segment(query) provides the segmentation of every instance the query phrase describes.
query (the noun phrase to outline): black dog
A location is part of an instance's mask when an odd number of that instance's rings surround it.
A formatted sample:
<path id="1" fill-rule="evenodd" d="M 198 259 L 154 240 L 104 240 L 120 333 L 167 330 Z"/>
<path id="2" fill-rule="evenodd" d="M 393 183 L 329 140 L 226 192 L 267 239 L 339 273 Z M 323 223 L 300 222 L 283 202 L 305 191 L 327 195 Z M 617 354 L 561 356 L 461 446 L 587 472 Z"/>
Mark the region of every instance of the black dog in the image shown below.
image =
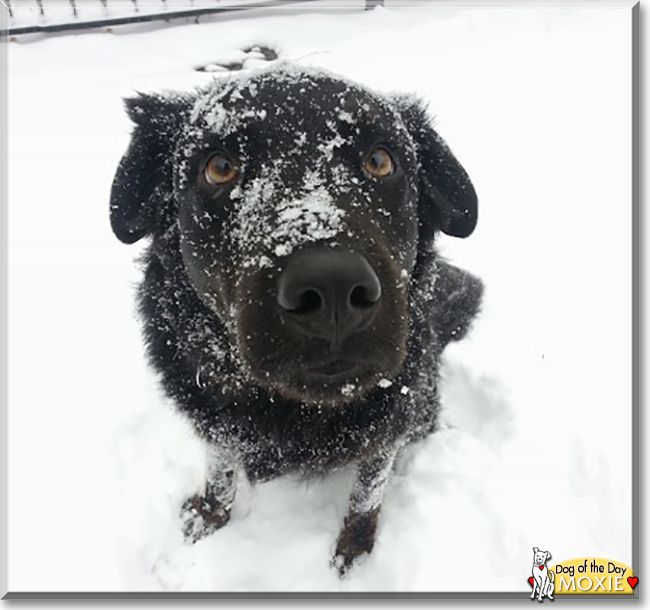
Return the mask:
<path id="1" fill-rule="evenodd" d="M 429 122 L 423 105 L 412 97 L 385 97 L 326 73 L 286 66 L 218 81 L 191 94 L 141 95 L 125 102 L 135 126 L 131 143 L 117 170 L 111 197 L 111 223 L 116 236 L 127 244 L 150 236 L 138 298 L 149 355 L 167 390 L 213 449 L 206 489 L 184 505 L 185 533 L 192 541 L 226 524 L 235 493 L 235 473 L 242 470 L 253 480 L 264 480 L 290 472 L 322 473 L 353 461 L 357 475 L 334 561 L 343 573 L 359 555 L 372 549 L 382 495 L 396 455 L 407 444 L 433 432 L 439 403 L 437 386 L 440 354 L 448 341 L 462 338 L 479 308 L 483 286 L 478 279 L 442 261 L 433 247 L 437 231 L 462 238 L 472 233 L 477 221 L 477 196 L 466 173 Z"/>

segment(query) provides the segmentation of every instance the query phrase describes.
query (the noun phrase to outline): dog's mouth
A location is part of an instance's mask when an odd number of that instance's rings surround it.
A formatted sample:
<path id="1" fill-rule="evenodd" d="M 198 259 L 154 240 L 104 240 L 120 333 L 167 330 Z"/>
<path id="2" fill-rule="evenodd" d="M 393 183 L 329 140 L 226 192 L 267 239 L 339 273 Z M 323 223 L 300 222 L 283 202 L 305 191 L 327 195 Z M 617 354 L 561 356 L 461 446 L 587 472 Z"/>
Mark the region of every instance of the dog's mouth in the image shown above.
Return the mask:
<path id="1" fill-rule="evenodd" d="M 335 359 L 327 362 L 309 366 L 305 370 L 306 374 L 313 377 L 326 379 L 332 381 L 338 381 L 339 379 L 345 381 L 353 378 L 354 376 L 361 368 L 360 364 L 354 361 L 341 359 Z"/>
<path id="2" fill-rule="evenodd" d="M 360 397 L 376 386 L 377 375 L 373 368 L 364 363 L 357 360 L 346 358 L 329 358 L 316 363 L 297 362 L 285 369 L 284 374 L 277 377 L 281 382 L 271 384 L 285 397 L 300 401 L 304 404 L 344 404 Z"/>
<path id="3" fill-rule="evenodd" d="M 332 356 L 317 362 L 304 362 L 295 364 L 289 377 L 293 380 L 293 384 L 306 390 L 306 396 L 319 394 L 321 398 L 328 396 L 333 400 L 346 402 L 344 401 L 358 395 L 361 388 L 367 388 L 372 382 L 374 376 L 368 364 L 352 358 Z"/>

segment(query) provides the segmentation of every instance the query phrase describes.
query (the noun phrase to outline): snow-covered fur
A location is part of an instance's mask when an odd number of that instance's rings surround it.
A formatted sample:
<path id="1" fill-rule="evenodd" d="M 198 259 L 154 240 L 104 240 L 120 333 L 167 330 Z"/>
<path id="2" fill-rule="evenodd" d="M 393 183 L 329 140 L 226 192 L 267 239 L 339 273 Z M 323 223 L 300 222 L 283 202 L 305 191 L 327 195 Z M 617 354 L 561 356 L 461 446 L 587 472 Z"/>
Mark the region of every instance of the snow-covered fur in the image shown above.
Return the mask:
<path id="1" fill-rule="evenodd" d="M 384 486 L 400 448 L 434 431 L 438 406 L 438 368 L 441 353 L 448 341 L 462 339 L 479 308 L 483 286 L 478 279 L 440 259 L 435 249 L 437 231 L 464 238 L 473 232 L 477 219 L 477 198 L 468 176 L 430 123 L 423 104 L 413 97 L 381 95 L 334 75 L 317 70 L 285 66 L 222 79 L 192 93 L 141 95 L 126 101 L 128 114 L 135 124 L 131 144 L 118 167 L 111 195 L 111 223 L 118 238 L 128 244 L 148 236 L 150 243 L 142 259 L 145 275 L 138 294 L 149 360 L 162 375 L 164 387 L 213 448 L 206 488 L 185 504 L 185 533 L 195 540 L 226 523 L 234 497 L 235 472 L 244 471 L 251 480 L 263 480 L 290 472 L 319 473 L 353 462 L 359 470 L 334 561 L 342 573 L 359 554 L 371 551 Z M 309 253 L 327 257 L 329 252 L 349 252 L 367 262 L 381 287 L 381 297 L 357 306 L 372 309 L 367 322 L 339 341 L 328 341 L 318 332 L 307 332 L 297 312 L 278 306 L 278 282 L 290 264 Z M 215 185 L 205 173 L 214 156 L 233 179 Z M 385 152 L 393 164 L 388 175 L 375 175 L 372 163 L 386 162 Z"/>

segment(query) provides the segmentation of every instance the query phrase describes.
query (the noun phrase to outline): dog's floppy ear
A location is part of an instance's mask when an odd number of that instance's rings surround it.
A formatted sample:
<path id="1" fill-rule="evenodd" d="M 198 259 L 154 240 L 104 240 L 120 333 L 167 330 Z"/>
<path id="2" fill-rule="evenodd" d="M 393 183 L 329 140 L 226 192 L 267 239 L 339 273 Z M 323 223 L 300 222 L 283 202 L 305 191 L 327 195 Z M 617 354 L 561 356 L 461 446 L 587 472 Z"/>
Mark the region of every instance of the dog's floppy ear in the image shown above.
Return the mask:
<path id="1" fill-rule="evenodd" d="M 439 229 L 450 236 L 467 237 L 475 230 L 478 217 L 478 202 L 476 193 L 467 173 L 439 134 L 434 129 L 423 102 L 408 96 L 396 96 L 396 101 L 402 117 L 416 145 L 420 164 L 419 176 L 420 190 L 419 210 L 421 230 L 426 240 L 432 238 L 435 230 Z"/>
<path id="2" fill-rule="evenodd" d="M 551 557 L 550 551 L 549 553 L 547 550 L 546 554 L 546 558 L 548 561 Z"/>
<path id="3" fill-rule="evenodd" d="M 136 97 L 125 99 L 126 112 L 135 124 L 129 147 L 120 162 L 113 181 L 110 200 L 110 217 L 112 229 L 117 237 L 124 243 L 131 244 L 151 233 L 154 227 L 160 188 L 165 181 L 171 182 L 171 164 L 172 146 L 177 138 L 186 104 L 181 96 L 140 94 Z"/>

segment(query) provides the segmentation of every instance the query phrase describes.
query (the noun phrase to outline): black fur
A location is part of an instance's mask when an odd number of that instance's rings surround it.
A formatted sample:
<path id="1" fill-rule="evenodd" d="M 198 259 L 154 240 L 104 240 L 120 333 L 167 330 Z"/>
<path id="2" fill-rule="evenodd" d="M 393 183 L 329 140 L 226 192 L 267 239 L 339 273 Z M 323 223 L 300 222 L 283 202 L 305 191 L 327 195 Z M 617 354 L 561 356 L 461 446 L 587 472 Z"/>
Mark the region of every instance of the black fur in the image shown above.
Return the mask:
<path id="1" fill-rule="evenodd" d="M 444 142 L 431 126 L 422 102 L 402 96 L 381 96 L 335 76 L 286 66 L 243 77 L 218 81 L 192 94 L 143 95 L 127 101 L 127 111 L 135 124 L 132 141 L 116 173 L 111 197 L 111 223 L 117 237 L 127 244 L 148 236 L 152 239 L 143 258 L 144 280 L 138 290 L 147 350 L 153 366 L 162 373 L 164 388 L 219 454 L 212 465 L 218 474 L 242 468 L 252 480 L 269 479 L 289 472 L 321 473 L 351 462 L 358 464 L 360 475 L 346 523 L 359 523 L 359 515 L 372 510 L 374 524 L 380 496 L 395 455 L 405 445 L 434 431 L 438 407 L 438 360 L 448 342 L 462 338 L 478 311 L 483 290 L 480 280 L 442 260 L 435 251 L 437 231 L 464 238 L 476 228 L 477 201 L 472 182 Z M 333 357 L 320 339 L 295 334 L 274 301 L 277 279 L 288 261 L 299 252 L 325 245 L 363 253 L 383 283 L 382 306 L 372 326 L 350 339 Z M 339 357 L 342 353 L 365 366 L 356 378 L 320 384 L 302 370 L 320 359 Z M 238 181 L 216 189 L 202 181 L 206 160 L 214 151 L 226 153 L 240 169 Z M 364 174 L 363 157 L 379 143 L 394 155 L 395 174 L 383 180 Z M 373 540 L 358 544 L 358 532 L 343 531 L 337 551 L 343 571 Z M 210 507 L 229 496 L 231 476 L 218 478 L 229 482 L 210 487 Z M 298 225 L 282 225 L 282 209 L 300 210 Z M 318 209 L 335 210 L 343 220 L 320 217 Z M 187 504 L 186 521 L 200 517 Z M 231 506 L 224 499 L 218 522 Z"/>

